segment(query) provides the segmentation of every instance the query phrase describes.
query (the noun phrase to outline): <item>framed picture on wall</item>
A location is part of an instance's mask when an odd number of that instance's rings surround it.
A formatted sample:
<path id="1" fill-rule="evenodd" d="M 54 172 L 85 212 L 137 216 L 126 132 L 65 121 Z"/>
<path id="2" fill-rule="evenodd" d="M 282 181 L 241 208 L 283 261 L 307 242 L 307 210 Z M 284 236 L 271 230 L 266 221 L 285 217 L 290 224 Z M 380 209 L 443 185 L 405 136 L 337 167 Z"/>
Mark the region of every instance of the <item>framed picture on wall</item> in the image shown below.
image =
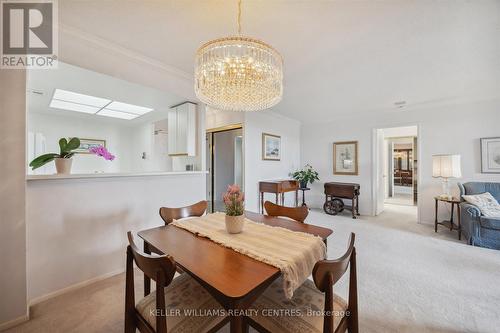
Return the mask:
<path id="1" fill-rule="evenodd" d="M 279 136 L 266 133 L 262 133 L 262 159 L 265 160 L 280 161 L 281 157 L 281 137 Z"/>
<path id="2" fill-rule="evenodd" d="M 345 142 L 337 142 L 333 143 L 333 173 L 337 175 L 358 175 L 358 141 L 347 141 Z"/>
<path id="3" fill-rule="evenodd" d="M 74 152 L 82 154 L 90 154 L 89 149 L 94 147 L 101 146 L 106 147 L 106 140 L 94 139 L 85 139 L 81 138 L 80 141 L 80 147 L 75 150 L 74 151 Z"/>
<path id="4" fill-rule="evenodd" d="M 493 137 L 489 138 L 480 138 L 481 146 L 481 169 L 482 173 L 500 173 L 500 137 Z"/>

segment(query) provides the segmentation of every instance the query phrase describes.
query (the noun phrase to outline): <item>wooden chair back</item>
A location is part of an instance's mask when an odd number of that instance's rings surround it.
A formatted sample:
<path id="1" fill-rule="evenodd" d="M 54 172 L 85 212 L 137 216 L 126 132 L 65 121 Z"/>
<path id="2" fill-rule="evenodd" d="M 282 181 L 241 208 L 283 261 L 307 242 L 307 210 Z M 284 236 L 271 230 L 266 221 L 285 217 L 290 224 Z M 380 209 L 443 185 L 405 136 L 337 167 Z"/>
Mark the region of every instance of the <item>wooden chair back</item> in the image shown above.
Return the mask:
<path id="1" fill-rule="evenodd" d="M 315 265 L 312 273 L 314 282 L 317 288 L 321 291 L 325 293 L 325 303 L 324 307 L 325 313 L 333 313 L 334 292 L 333 289 L 334 284 L 344 275 L 348 268 L 350 268 L 348 307 L 346 315 L 342 319 L 334 332 L 334 316 L 325 315 L 323 333 L 335 333 L 348 331 L 358 333 L 358 317 L 357 294 L 356 259 L 355 240 L 355 234 L 351 232 L 348 248 L 344 255 L 337 259 L 333 260 L 324 260 L 318 261 Z"/>
<path id="2" fill-rule="evenodd" d="M 159 213 L 167 226 L 170 223 L 174 220 L 189 217 L 197 217 L 201 216 L 206 212 L 207 208 L 207 200 L 203 200 L 199 202 L 189 206 L 177 208 L 161 207 Z"/>
<path id="3" fill-rule="evenodd" d="M 275 217 L 287 217 L 299 222 L 303 223 L 310 212 L 306 206 L 294 207 L 287 207 L 278 205 L 273 203 L 269 201 L 265 201 L 264 205 L 267 215 Z"/>
<path id="4" fill-rule="evenodd" d="M 135 262 L 137 266 L 148 278 L 153 279 L 156 283 L 156 308 L 159 314 L 165 314 L 166 312 L 164 288 L 172 282 L 176 269 L 176 265 L 174 259 L 168 255 L 154 256 L 147 254 L 141 252 L 134 243 L 130 230 L 127 234 L 129 242 L 127 249 L 126 278 L 125 313 L 125 332 L 130 333 L 135 332 L 137 327 L 142 332 L 152 332 L 151 326 L 146 321 L 135 309 L 135 299 L 134 276 L 133 263 Z M 166 315 L 158 315 L 156 318 L 156 333 L 167 333 Z"/>

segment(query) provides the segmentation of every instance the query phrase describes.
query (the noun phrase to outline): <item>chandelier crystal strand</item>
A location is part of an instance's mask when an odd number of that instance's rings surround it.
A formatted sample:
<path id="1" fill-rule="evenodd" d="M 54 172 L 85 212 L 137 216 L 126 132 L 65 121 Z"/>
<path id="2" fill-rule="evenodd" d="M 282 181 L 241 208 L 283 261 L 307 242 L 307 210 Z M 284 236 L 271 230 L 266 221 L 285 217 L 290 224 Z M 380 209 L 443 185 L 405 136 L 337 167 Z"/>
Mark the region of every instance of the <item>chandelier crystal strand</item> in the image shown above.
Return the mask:
<path id="1" fill-rule="evenodd" d="M 216 109 L 231 111 L 255 111 L 269 108 L 281 101 L 283 90 L 282 84 L 283 78 L 283 61 L 281 55 L 271 46 L 259 40 L 239 35 L 214 40 L 205 44 L 197 50 L 195 64 L 195 91 L 198 98 L 204 103 Z M 238 1 L 238 33 L 241 33 L 241 1 Z"/>

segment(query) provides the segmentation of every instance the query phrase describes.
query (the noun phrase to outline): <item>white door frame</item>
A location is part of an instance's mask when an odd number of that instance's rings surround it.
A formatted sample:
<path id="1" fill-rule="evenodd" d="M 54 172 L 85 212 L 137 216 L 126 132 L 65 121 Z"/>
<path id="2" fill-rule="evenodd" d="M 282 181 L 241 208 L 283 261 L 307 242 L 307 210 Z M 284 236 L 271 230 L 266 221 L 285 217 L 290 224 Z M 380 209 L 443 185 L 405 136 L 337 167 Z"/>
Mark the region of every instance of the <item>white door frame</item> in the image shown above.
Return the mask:
<path id="1" fill-rule="evenodd" d="M 421 135 L 422 125 L 418 122 L 416 123 L 389 124 L 385 126 L 378 126 L 372 129 L 372 193 L 372 216 L 376 216 L 377 210 L 378 190 L 377 185 L 378 173 L 377 175 L 379 160 L 383 152 L 379 152 L 377 138 L 377 130 L 381 129 L 412 126 L 417 126 L 417 223 L 421 223 L 421 209 L 422 205 L 420 204 L 422 196 L 422 186 L 421 182 L 422 176 L 422 168 L 421 163 L 423 154 L 422 153 L 422 148 Z"/>

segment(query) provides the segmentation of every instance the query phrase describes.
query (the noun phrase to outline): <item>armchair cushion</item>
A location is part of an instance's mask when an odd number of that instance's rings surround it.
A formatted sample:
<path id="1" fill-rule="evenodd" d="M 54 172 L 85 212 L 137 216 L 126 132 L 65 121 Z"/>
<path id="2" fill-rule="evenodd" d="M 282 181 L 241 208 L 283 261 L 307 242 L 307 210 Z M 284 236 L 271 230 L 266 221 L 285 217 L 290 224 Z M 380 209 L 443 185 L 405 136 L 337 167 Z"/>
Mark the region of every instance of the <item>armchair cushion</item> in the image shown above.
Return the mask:
<path id="1" fill-rule="evenodd" d="M 463 212 L 467 212 L 471 217 L 476 218 L 474 217 L 479 217 L 481 216 L 481 212 L 477 206 L 471 204 L 466 202 L 462 202 L 460 205 Z"/>
<path id="2" fill-rule="evenodd" d="M 499 218 L 495 218 L 487 217 L 482 216 L 481 218 L 480 216 L 480 223 L 481 227 L 490 229 L 499 230 L 500 230 L 500 216 Z"/>
<path id="3" fill-rule="evenodd" d="M 487 217 L 500 217 L 500 205 L 497 201 L 489 192 L 484 192 L 486 193 L 471 195 L 462 195 L 462 198 L 471 204 L 477 206 L 480 210 L 482 214 Z"/>

